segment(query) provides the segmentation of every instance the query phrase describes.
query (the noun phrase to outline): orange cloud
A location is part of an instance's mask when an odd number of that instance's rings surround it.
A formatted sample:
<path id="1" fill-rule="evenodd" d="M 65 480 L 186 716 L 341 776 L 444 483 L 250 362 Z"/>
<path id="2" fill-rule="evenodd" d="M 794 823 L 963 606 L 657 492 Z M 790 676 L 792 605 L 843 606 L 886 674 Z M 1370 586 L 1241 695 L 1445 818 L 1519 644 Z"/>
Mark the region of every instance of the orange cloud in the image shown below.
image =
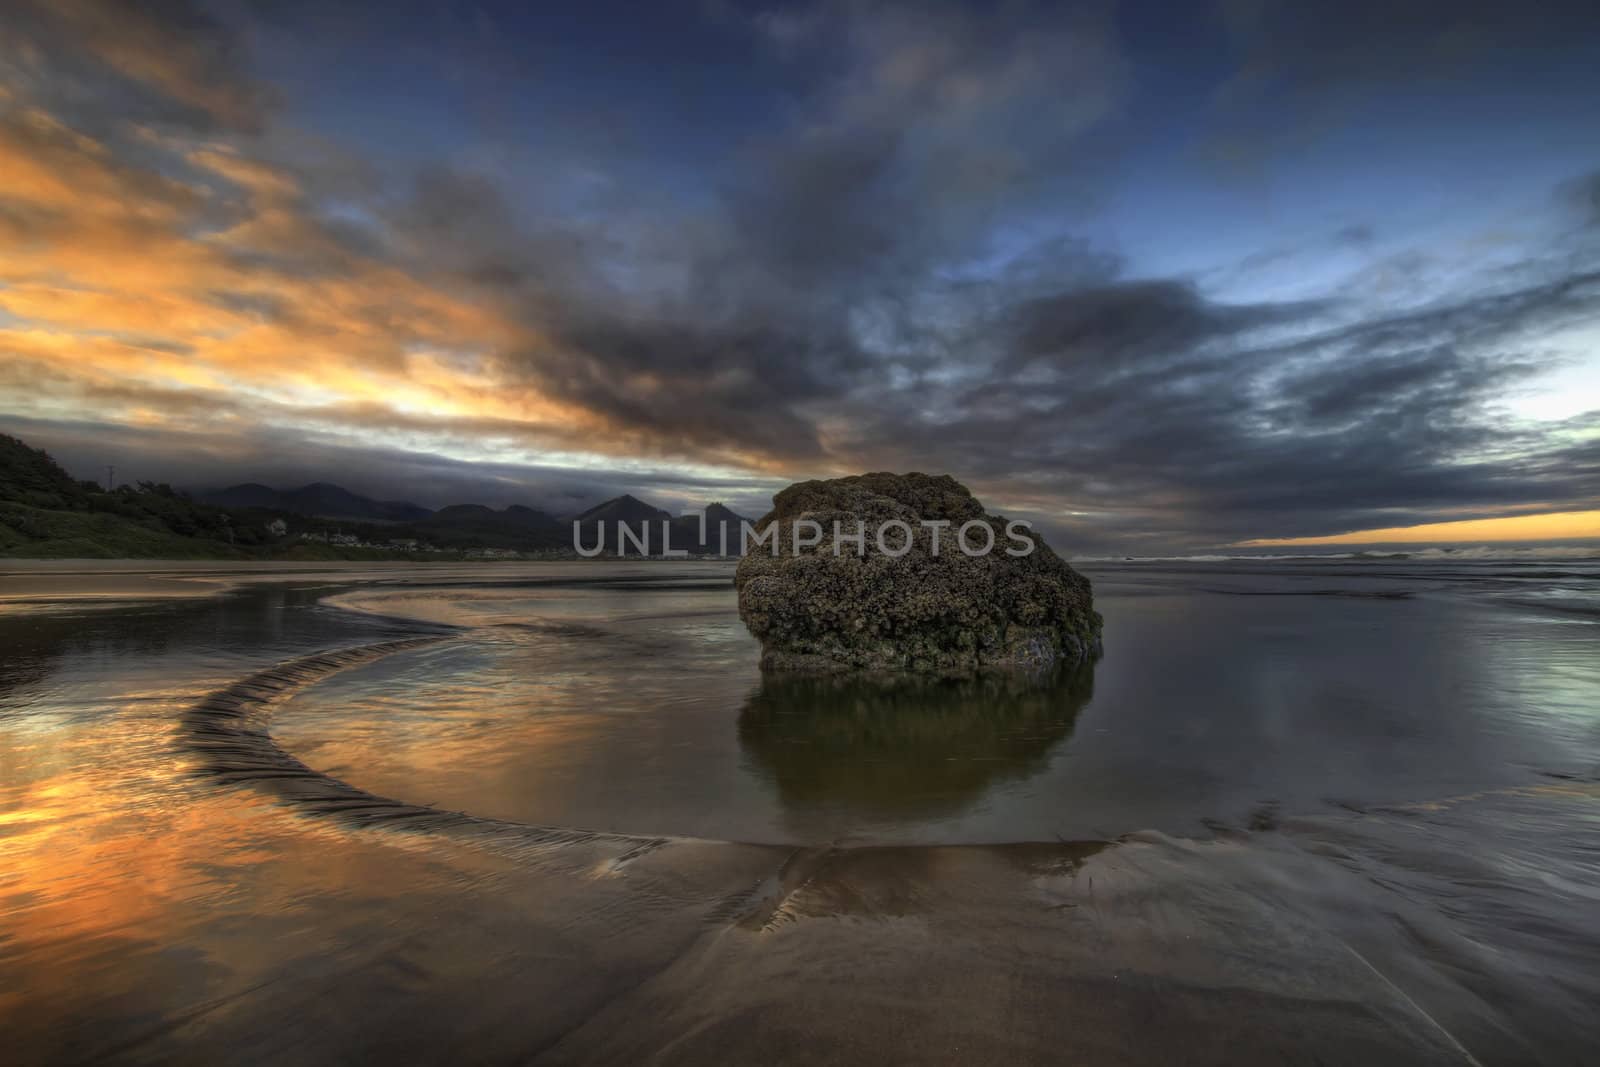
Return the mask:
<path id="1" fill-rule="evenodd" d="M 1324 536 L 1272 539 L 1255 539 L 1237 543 L 1238 547 L 1274 547 L 1408 543 L 1501 542 L 1600 539 L 1600 510 L 1584 510 L 1442 522 L 1403 527 L 1371 529 Z"/>
<path id="2" fill-rule="evenodd" d="M 612 406 L 570 386 L 573 360 L 530 322 L 530 306 L 440 262 L 433 249 L 396 231 L 364 239 L 320 214 L 313 171 L 287 167 L 264 156 L 254 138 L 269 94 L 250 80 L 223 30 L 201 20 L 176 31 L 160 18 L 109 0 L 22 0 L 25 20 L 0 75 L 0 186 L 0 414 L 144 425 L 159 424 L 196 432 L 227 418 L 237 427 L 314 428 L 375 444 L 446 440 L 457 459 L 525 449 L 588 456 L 710 461 L 726 469 L 774 471 L 781 461 L 758 448 L 633 416 L 633 410 L 671 403 L 659 380 L 642 367 L 623 374 L 632 405 Z M 79 78 L 80 68 L 58 68 L 30 37 L 78 53 L 96 73 L 76 88 L 115 97 L 99 118 L 127 115 L 125 122 L 74 123 L 77 105 L 49 89 L 55 77 Z M 133 106 L 136 98 L 160 97 L 186 105 L 175 119 L 170 108 Z"/>
<path id="3" fill-rule="evenodd" d="M 358 426 L 413 428 L 421 419 L 445 426 L 490 425 L 504 436 L 606 442 L 605 420 L 522 384 L 512 387 L 494 375 L 488 354 L 509 348 L 536 350 L 539 340 L 529 327 L 469 293 L 453 291 L 391 263 L 359 254 L 329 232 L 303 201 L 295 178 L 224 143 L 191 144 L 134 131 L 143 146 L 189 166 L 164 175 L 124 164 L 112 144 L 87 136 L 34 107 L 20 106 L 0 115 L 0 207 L 0 294 L 0 309 L 14 320 L 0 327 L 0 353 L 7 365 L 7 409 L 28 413 L 75 414 L 147 424 L 167 406 L 178 423 L 206 407 L 246 414 L 234 401 L 251 397 L 258 411 L 328 418 L 359 412 Z"/>

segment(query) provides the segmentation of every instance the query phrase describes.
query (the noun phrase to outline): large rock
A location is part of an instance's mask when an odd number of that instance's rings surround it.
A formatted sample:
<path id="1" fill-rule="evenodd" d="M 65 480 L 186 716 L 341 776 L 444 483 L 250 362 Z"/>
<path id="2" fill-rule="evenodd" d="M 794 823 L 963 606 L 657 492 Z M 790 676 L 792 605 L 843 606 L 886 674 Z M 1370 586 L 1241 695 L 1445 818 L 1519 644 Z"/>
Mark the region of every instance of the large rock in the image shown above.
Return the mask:
<path id="1" fill-rule="evenodd" d="M 1093 610 L 1090 583 L 1058 557 L 1035 531 L 1026 532 L 1036 545 L 1029 555 L 1008 555 L 1005 549 L 1023 547 L 1007 537 L 1007 520 L 988 514 L 965 487 L 947 475 L 873 473 L 840 479 L 797 483 L 776 495 L 773 509 L 755 524 L 759 532 L 777 524 L 778 552 L 752 544 L 738 567 L 735 580 L 741 617 L 763 646 L 764 669 L 913 671 L 963 675 L 985 668 L 1036 668 L 1080 662 L 1100 652 L 1101 617 Z M 976 519 L 994 532 L 994 548 L 985 555 L 966 555 L 957 544 L 957 529 Z M 912 528 L 911 549 L 898 557 L 884 553 L 877 542 L 876 532 L 894 519 Z M 820 545 L 795 550 L 795 523 L 810 519 L 824 531 Z M 864 555 L 846 541 L 835 555 L 834 524 L 845 534 L 853 534 L 862 523 L 867 533 Z M 898 552 L 905 538 L 900 527 L 885 532 L 884 547 Z M 933 552 L 935 529 L 922 525 L 923 520 L 950 522 L 938 531 L 939 549 Z M 967 544 L 976 549 L 985 542 L 982 530 L 973 526 Z M 801 541 L 808 539 L 812 528 L 803 525 Z"/>

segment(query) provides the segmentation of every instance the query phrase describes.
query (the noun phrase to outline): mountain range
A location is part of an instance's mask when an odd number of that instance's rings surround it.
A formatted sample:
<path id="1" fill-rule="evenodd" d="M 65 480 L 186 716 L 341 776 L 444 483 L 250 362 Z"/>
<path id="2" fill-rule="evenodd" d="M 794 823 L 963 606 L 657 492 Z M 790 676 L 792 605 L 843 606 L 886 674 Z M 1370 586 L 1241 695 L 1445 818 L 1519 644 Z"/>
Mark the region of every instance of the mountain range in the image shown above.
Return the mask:
<path id="1" fill-rule="evenodd" d="M 438 552 L 465 555 L 565 555 L 573 548 L 572 520 L 585 528 L 585 544 L 594 545 L 597 525 L 606 524 L 606 555 L 615 555 L 618 539 L 614 524 L 621 521 L 639 533 L 648 524 L 652 551 L 661 552 L 661 521 L 672 524 L 671 548 L 700 553 L 720 551 L 717 522 L 728 522 L 730 550 L 737 552 L 740 517 L 719 503 L 706 508 L 708 538 L 700 542 L 698 515 L 676 517 L 630 495 L 614 498 L 565 520 L 520 504 L 498 509 L 478 504 L 459 504 L 433 510 L 409 502 L 376 500 L 327 482 L 291 489 L 276 489 L 255 482 L 189 493 L 149 481 L 113 489 L 72 476 L 43 451 L 0 433 L 0 556 L 135 558 L 437 558 Z"/>
<path id="2" fill-rule="evenodd" d="M 514 504 L 500 511 L 478 503 L 453 505 L 434 511 L 411 502 L 375 500 L 330 483 L 314 483 L 294 489 L 276 489 L 252 482 L 219 489 L 197 491 L 193 495 L 198 501 L 215 507 L 277 511 L 311 518 L 359 523 L 393 524 L 407 533 L 433 541 L 473 538 L 474 547 L 529 548 L 570 548 L 573 522 L 579 523 L 585 545 L 595 545 L 601 525 L 606 530 L 606 555 L 616 552 L 618 522 L 642 538 L 647 527 L 653 552 L 662 550 L 660 522 L 671 523 L 671 547 L 703 554 L 721 550 L 718 522 L 727 522 L 729 547 L 736 552 L 743 518 L 719 502 L 706 507 L 706 537 L 702 542 L 698 515 L 677 516 L 628 494 L 607 500 L 565 520 L 533 508 Z"/>

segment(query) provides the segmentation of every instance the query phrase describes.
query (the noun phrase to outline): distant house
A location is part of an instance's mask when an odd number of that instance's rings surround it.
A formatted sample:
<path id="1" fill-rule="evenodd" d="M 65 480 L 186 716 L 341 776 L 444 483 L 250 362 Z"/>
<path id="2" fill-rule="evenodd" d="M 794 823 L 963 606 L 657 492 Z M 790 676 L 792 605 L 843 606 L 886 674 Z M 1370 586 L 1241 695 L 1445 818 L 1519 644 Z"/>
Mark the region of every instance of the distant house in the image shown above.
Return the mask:
<path id="1" fill-rule="evenodd" d="M 522 553 L 516 550 L 500 548 L 479 548 L 466 551 L 466 558 L 477 560 L 514 560 L 522 558 Z"/>
<path id="2" fill-rule="evenodd" d="M 288 531 L 287 523 L 281 518 L 270 520 L 266 525 L 266 530 L 268 534 L 274 537 L 282 537 L 286 535 Z"/>

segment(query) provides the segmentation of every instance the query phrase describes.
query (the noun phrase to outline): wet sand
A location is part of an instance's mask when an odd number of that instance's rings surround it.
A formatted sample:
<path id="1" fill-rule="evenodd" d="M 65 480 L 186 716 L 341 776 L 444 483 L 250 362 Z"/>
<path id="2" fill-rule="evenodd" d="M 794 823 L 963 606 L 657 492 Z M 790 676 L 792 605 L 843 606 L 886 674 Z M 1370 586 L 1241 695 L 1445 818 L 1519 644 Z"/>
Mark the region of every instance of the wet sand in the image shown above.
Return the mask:
<path id="1" fill-rule="evenodd" d="M 1600 790 L 1593 778 L 1554 771 L 1473 791 L 1371 805 L 1328 804 L 1182 837 L 1143 829 L 1099 838 L 974 846 L 754 844 L 487 817 L 419 793 L 385 798 L 283 742 L 277 717 L 332 683 L 464 639 L 457 627 L 328 607 L 323 577 L 299 577 L 242 595 L 11 617 L 0 704 L 0 1016 L 9 1062 L 928 1063 L 1582 1063 L 1600 1040 L 1594 971 L 1600 958 Z"/>

